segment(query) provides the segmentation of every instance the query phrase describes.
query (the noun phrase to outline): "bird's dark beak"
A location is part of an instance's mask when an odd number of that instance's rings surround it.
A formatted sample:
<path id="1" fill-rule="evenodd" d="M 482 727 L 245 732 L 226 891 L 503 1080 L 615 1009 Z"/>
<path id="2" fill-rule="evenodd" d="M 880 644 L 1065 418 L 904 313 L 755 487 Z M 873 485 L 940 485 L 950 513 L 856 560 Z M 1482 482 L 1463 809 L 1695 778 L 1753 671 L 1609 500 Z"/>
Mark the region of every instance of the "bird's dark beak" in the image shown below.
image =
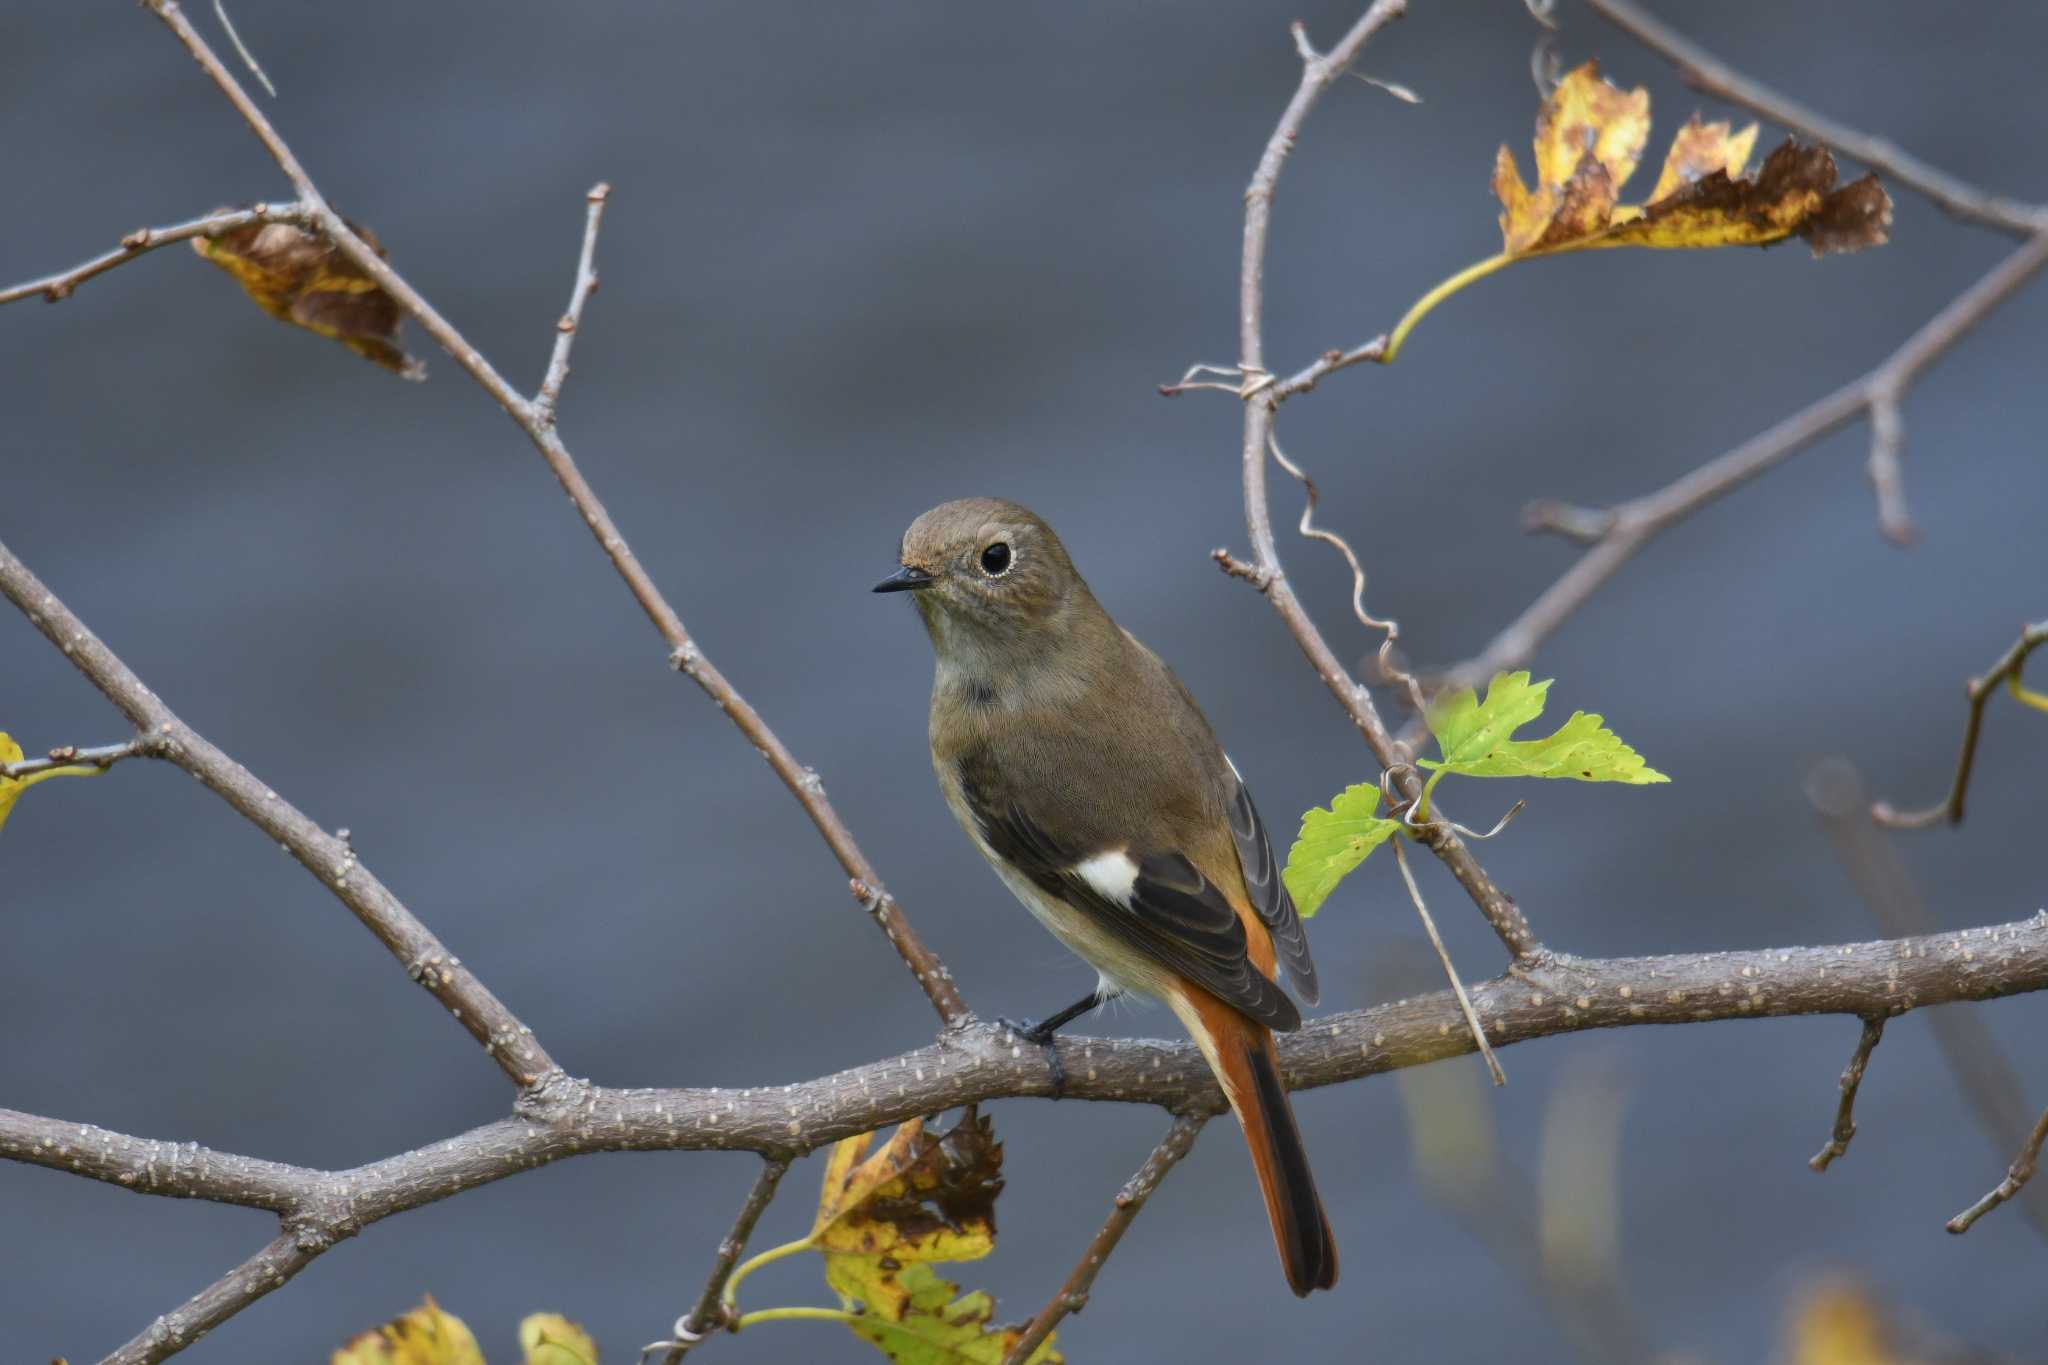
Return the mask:
<path id="1" fill-rule="evenodd" d="M 936 581 L 931 574 L 915 567 L 905 566 L 873 586 L 872 591 L 876 593 L 886 593 L 924 589 Z"/>

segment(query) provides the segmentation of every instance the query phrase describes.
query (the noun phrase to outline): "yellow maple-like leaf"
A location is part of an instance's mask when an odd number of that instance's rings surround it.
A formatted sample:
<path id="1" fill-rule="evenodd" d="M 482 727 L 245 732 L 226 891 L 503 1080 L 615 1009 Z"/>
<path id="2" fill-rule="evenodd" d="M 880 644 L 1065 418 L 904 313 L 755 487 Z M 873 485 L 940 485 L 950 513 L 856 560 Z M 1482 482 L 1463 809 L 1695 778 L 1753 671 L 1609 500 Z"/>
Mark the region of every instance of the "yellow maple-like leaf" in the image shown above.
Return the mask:
<path id="1" fill-rule="evenodd" d="M 828 1255 L 886 1256 L 899 1262 L 962 1261 L 985 1257 L 995 1247 L 994 1201 L 1001 1188 L 1001 1147 L 986 1116 L 964 1120 L 942 1136 L 927 1132 L 921 1119 L 904 1123 L 877 1153 L 865 1155 L 872 1134 L 846 1139 L 836 1145 L 826 1171 L 818 1213 L 809 1241 Z"/>
<path id="2" fill-rule="evenodd" d="M 1496 158 L 1491 187 L 1501 206 L 1502 251 L 1449 278 L 1419 299 L 1391 333 L 1381 359 L 1390 364 L 1417 322 L 1451 293 L 1518 260 L 1582 250 L 1635 246 L 1666 249 L 1770 244 L 1796 235 L 1805 239 L 1816 256 L 1879 245 L 1887 241 L 1892 202 L 1873 174 L 1841 187 L 1828 149 L 1787 139 L 1752 176 L 1746 170 L 1758 136 L 1755 124 L 1735 133 L 1727 122 L 1702 122 L 1696 114 L 1677 132 L 1647 200 L 1632 205 L 1619 202 L 1622 188 L 1635 172 L 1649 137 L 1650 101 L 1645 88 L 1625 92 L 1602 78 L 1590 60 L 1566 75 L 1539 110 L 1534 141 L 1535 184 L 1524 183 L 1512 151 L 1504 144 Z"/>
<path id="3" fill-rule="evenodd" d="M 940 1277 L 927 1263 L 900 1265 L 886 1258 L 829 1257 L 826 1278 L 853 1316 L 846 1324 L 852 1333 L 871 1344 L 896 1365 L 1003 1365 L 1021 1340 L 1025 1327 L 993 1325 L 994 1300 L 984 1291 L 961 1293 L 960 1286 Z M 1027 1365 L 1063 1365 L 1054 1333 L 1030 1354 Z"/>
<path id="4" fill-rule="evenodd" d="M 24 790 L 48 778 L 68 776 L 96 776 L 105 770 L 94 763 L 51 768 L 19 778 L 0 776 L 0 827 L 4 827 L 16 801 Z M 22 761 L 24 757 L 23 749 L 5 732 L 0 732 L 0 768 Z"/>
<path id="5" fill-rule="evenodd" d="M 395 340 L 402 313 L 396 301 L 326 238 L 290 223 L 255 223 L 214 236 L 193 238 L 196 253 L 231 274 L 260 308 L 272 316 L 334 340 L 379 365 L 409 379 L 424 379 L 424 365 L 401 350 Z M 381 256 L 387 254 L 371 232 L 352 223 L 350 227 Z"/>
<path id="6" fill-rule="evenodd" d="M 429 1294 L 420 1307 L 357 1337 L 331 1355 L 330 1365 L 486 1365 L 476 1340 L 460 1318 L 443 1311 Z"/>

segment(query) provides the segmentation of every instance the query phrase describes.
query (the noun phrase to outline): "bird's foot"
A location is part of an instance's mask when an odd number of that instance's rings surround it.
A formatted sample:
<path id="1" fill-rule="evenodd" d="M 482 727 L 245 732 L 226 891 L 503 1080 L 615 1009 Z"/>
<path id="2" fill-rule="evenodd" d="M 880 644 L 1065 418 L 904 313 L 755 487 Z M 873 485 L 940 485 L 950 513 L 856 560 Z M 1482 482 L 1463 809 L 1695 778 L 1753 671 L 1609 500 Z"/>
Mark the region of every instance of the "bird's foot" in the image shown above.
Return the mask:
<path id="1" fill-rule="evenodd" d="M 1049 1021 L 1017 1021 L 1001 1017 L 997 1022 L 1021 1041 L 1040 1047 L 1044 1052 L 1051 1078 L 1051 1098 L 1057 1100 L 1063 1097 L 1066 1080 L 1065 1070 L 1057 1049 L 1055 1034 L 1056 1025 Z"/>

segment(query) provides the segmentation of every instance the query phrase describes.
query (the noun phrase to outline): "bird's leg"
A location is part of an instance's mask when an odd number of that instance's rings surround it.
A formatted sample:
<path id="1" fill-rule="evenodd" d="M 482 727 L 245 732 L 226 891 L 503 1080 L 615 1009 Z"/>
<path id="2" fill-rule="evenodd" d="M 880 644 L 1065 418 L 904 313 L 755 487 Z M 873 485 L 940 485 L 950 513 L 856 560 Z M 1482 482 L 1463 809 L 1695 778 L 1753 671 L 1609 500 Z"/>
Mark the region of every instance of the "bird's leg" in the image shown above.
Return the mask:
<path id="1" fill-rule="evenodd" d="M 1098 1006 L 1104 1001 L 1099 988 L 1071 1005 L 1036 1023 L 1018 1023 L 1006 1019 L 1001 1022 L 1021 1039 L 1044 1048 L 1052 1079 L 1052 1098 L 1056 1100 L 1062 1097 L 1066 1077 L 1054 1040 L 1056 1030 Z"/>

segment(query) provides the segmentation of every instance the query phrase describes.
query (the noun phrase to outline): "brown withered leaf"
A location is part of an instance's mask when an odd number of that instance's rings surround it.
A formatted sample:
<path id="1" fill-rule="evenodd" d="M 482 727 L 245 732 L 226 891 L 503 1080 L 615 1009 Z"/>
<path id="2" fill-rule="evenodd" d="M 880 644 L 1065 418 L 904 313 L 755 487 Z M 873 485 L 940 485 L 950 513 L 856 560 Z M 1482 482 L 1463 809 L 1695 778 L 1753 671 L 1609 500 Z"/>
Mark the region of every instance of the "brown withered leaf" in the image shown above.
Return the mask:
<path id="1" fill-rule="evenodd" d="M 425 366 L 398 347 L 395 338 L 402 315 L 396 301 L 323 236 L 288 223 L 253 224 L 214 236 L 192 239 L 196 253 L 231 274 L 258 305 L 271 316 L 341 342 L 346 348 L 407 379 L 424 379 Z M 382 257 L 387 254 L 371 232 L 352 223 L 348 225 Z"/>
<path id="2" fill-rule="evenodd" d="M 932 1135 L 920 1120 L 905 1122 L 879 1151 L 865 1155 L 872 1134 L 846 1139 L 835 1147 L 824 1179 L 819 1210 L 810 1241 L 828 1255 L 881 1256 L 900 1262 L 976 1260 L 994 1250 L 994 1202 L 1001 1189 L 1001 1147 L 986 1116 L 972 1116 L 942 1135 Z"/>
<path id="3" fill-rule="evenodd" d="M 1511 152 L 1504 144 L 1497 156 L 1492 188 L 1502 206 L 1503 254 L 1511 258 L 1611 247 L 1693 248 L 1766 244 L 1797 235 L 1806 239 L 1816 255 L 1857 250 L 1887 241 L 1891 200 L 1873 175 L 1839 188 L 1834 160 L 1826 149 L 1788 140 L 1771 153 L 1756 176 L 1744 173 L 1758 133 L 1754 124 L 1736 134 L 1726 122 L 1704 123 L 1695 114 L 1675 137 L 1648 201 L 1638 206 L 1618 203 L 1620 189 L 1635 170 L 1650 129 L 1648 91 L 1623 92 L 1600 77 L 1596 63 L 1589 61 L 1566 75 L 1539 112 L 1534 143 L 1537 184 L 1525 187 Z"/>

